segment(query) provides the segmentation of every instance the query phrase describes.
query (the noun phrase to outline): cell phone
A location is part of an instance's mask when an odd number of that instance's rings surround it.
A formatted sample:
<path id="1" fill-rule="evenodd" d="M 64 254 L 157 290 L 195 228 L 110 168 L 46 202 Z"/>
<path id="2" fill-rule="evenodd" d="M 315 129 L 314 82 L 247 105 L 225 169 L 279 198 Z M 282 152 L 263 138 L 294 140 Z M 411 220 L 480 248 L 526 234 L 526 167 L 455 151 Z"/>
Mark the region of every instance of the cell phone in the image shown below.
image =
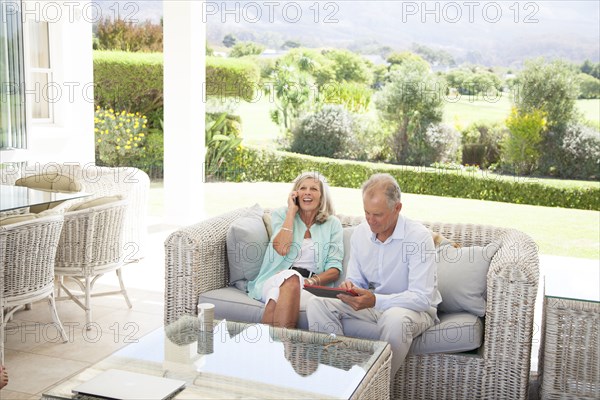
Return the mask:
<path id="1" fill-rule="evenodd" d="M 299 200 L 297 195 L 294 199 L 294 202 L 296 206 L 299 206 Z"/>

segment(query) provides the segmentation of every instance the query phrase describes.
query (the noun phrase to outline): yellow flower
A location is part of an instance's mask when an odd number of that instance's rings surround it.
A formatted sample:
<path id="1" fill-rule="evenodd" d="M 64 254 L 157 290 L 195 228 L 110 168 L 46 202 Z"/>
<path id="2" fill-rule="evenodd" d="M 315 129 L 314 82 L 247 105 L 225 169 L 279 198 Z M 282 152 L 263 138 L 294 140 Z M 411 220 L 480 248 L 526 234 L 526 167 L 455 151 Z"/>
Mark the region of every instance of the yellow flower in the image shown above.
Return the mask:
<path id="1" fill-rule="evenodd" d="M 125 147 L 126 151 L 127 150 L 131 149 L 131 146 L 127 145 Z"/>
<path id="2" fill-rule="evenodd" d="M 139 133 L 139 137 L 145 137 L 144 133 Z"/>
<path id="3" fill-rule="evenodd" d="M 121 142 L 119 141 L 122 139 L 118 138 L 116 140 L 117 142 Z"/>
<path id="4" fill-rule="evenodd" d="M 120 146 L 117 145 L 116 148 L 118 150 L 120 150 Z"/>
<path id="5" fill-rule="evenodd" d="M 100 143 L 103 141 L 100 139 L 98 139 L 97 142 Z"/>

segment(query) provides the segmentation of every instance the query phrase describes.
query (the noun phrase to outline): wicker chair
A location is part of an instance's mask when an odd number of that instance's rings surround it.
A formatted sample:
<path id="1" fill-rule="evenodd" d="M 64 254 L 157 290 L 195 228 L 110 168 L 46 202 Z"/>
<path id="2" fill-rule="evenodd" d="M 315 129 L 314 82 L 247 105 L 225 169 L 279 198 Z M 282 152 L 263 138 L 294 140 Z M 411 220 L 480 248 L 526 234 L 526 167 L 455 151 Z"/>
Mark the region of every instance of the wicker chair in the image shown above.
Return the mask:
<path id="1" fill-rule="evenodd" d="M 427 227 L 464 246 L 485 245 L 493 241 L 501 244 L 492 260 L 487 277 L 487 306 L 485 320 L 484 344 L 475 352 L 459 353 L 409 354 L 404 364 L 392 379 L 392 399 L 526 399 L 528 394 L 534 309 L 539 277 L 539 263 L 536 245 L 529 236 L 517 230 L 480 225 L 462 224 L 424 223 Z M 226 239 L 226 233 L 232 222 L 248 213 L 247 209 L 239 209 L 200 223 L 186 227 L 171 234 L 165 242 L 165 324 L 172 322 L 182 315 L 194 315 L 200 293 L 225 287 L 229 285 Z M 343 226 L 353 226 L 361 222 L 363 218 L 340 216 Z"/>
<path id="2" fill-rule="evenodd" d="M 124 219 L 128 201 L 119 196 L 115 198 L 100 198 L 81 203 L 77 206 L 79 210 L 65 212 L 64 223 L 56 255 L 55 273 L 59 280 L 59 296 L 57 300 L 72 300 L 86 312 L 86 328 L 91 329 L 92 316 L 91 297 L 122 294 L 129 308 L 132 306 L 127 294 L 122 278 L 121 269 L 124 260 L 123 233 Z M 93 293 L 93 288 L 98 278 L 111 271 L 116 271 L 120 286 L 120 290 L 116 291 L 100 292 Z M 76 283 L 82 293 L 74 293 L 66 285 L 64 280 Z M 65 290 L 66 296 L 60 296 L 60 290 Z"/>
<path id="3" fill-rule="evenodd" d="M 150 186 L 150 179 L 144 171 L 133 167 L 100 167 L 91 163 L 83 165 L 74 163 L 59 164 L 55 163 L 27 166 L 23 163 L 9 163 L 4 169 L 0 169 L 0 184 L 13 185 L 22 178 L 28 178 L 33 175 L 46 175 L 54 173 L 67 176 L 69 181 L 81 186 L 79 190 L 93 194 L 85 199 L 115 195 L 122 195 L 129 200 L 129 209 L 125 216 L 124 231 L 124 242 L 130 255 L 129 261 L 135 261 L 144 257 L 147 234 L 147 220 L 148 198 Z M 82 200 L 72 200 L 65 208 Z"/>
<path id="4" fill-rule="evenodd" d="M 11 223 L 6 219 L 0 221 L 0 273 L 0 342 L 1 364 L 4 358 L 4 331 L 6 322 L 10 320 L 14 313 L 31 303 L 44 299 L 48 299 L 52 319 L 65 343 L 68 339 L 57 313 L 54 294 L 54 275 L 55 255 L 63 224 L 63 216 L 59 214 L 49 214 L 36 217 L 31 215 L 23 216 L 21 222 Z"/>

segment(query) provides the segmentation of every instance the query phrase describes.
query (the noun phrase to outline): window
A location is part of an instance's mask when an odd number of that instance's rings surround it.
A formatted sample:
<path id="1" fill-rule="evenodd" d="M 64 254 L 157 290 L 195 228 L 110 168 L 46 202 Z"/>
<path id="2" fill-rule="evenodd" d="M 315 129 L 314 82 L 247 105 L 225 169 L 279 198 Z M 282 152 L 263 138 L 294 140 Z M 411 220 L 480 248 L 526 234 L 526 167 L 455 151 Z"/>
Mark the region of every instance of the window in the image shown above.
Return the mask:
<path id="1" fill-rule="evenodd" d="M 27 82 L 27 92 L 35 94 L 28 98 L 32 119 L 38 122 L 52 122 L 52 105 L 48 98 L 53 98 L 50 92 L 52 87 L 52 78 L 49 37 L 49 29 L 48 22 L 28 19 L 26 26 L 28 30 L 27 45 L 27 60 L 29 68 L 29 75 L 30 79 Z"/>
<path id="2" fill-rule="evenodd" d="M 16 7 L 18 3 L 14 1 L 0 0 L 0 123 L 0 149 L 27 148 L 26 127 L 25 89 L 24 85 L 25 79 L 23 48 L 23 29 L 20 8 Z"/>

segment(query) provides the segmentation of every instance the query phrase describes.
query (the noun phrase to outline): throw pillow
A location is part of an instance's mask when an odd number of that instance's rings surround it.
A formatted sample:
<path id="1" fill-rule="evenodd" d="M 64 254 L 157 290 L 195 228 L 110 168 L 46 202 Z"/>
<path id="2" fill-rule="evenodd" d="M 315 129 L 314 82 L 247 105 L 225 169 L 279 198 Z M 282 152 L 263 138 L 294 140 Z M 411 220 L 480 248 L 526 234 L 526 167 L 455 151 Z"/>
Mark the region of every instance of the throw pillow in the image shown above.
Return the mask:
<path id="1" fill-rule="evenodd" d="M 79 211 L 90 208 L 100 206 L 122 200 L 125 198 L 121 195 L 115 195 L 113 196 L 109 196 L 99 197 L 89 200 L 77 203 L 69 208 L 68 211 Z"/>
<path id="2" fill-rule="evenodd" d="M 436 256 L 438 289 L 443 300 L 438 307 L 439 311 L 447 313 L 460 312 L 464 311 L 481 317 L 485 316 L 486 304 L 487 274 L 491 260 L 499 247 L 497 243 L 491 243 L 483 247 L 479 246 L 455 248 L 451 245 L 445 245 L 440 247 Z"/>
<path id="3" fill-rule="evenodd" d="M 268 240 L 270 240 L 272 236 L 272 220 L 271 215 L 272 214 L 264 212 L 262 218 L 267 232 Z"/>
<path id="4" fill-rule="evenodd" d="M 248 210 L 248 214 L 235 220 L 229 228 L 226 235 L 227 253 L 229 265 L 230 279 L 230 284 L 246 292 L 247 282 L 254 279 L 258 275 L 269 241 L 264 223 L 262 218 L 263 214 L 262 208 L 257 204 Z"/>

